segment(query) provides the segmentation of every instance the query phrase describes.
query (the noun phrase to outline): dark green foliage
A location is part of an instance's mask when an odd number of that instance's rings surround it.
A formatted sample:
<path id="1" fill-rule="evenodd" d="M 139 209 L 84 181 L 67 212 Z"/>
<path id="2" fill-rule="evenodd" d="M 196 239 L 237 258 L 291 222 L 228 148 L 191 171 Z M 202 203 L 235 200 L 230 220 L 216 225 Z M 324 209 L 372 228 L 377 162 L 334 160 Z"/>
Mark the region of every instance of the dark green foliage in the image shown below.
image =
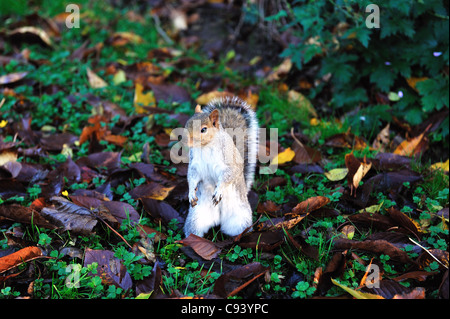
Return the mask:
<path id="1" fill-rule="evenodd" d="M 309 1 L 295 1 L 289 6 L 292 23 L 281 27 L 290 30 L 300 41 L 290 44 L 281 55 L 291 57 L 296 67 L 301 70 L 310 65 L 316 58 L 320 59 L 319 75 L 331 74 L 331 80 L 325 85 L 319 86 L 319 90 L 332 89 L 331 105 L 335 110 L 350 111 L 359 106 L 363 108 L 358 115 L 371 115 L 369 121 L 373 124 L 383 120 L 388 120 L 393 116 L 404 119 L 413 125 L 419 124 L 434 111 L 449 107 L 448 78 L 449 54 L 449 33 L 448 2 L 438 0 L 434 1 L 377 1 L 380 12 L 380 28 L 367 28 L 366 21 L 371 22 L 371 10 L 365 11 L 371 1 L 333 1 L 329 0 Z M 380 108 L 375 97 L 377 93 L 387 97 L 390 92 L 400 92 L 404 95 L 397 101 L 391 100 L 390 107 L 384 106 Z M 418 83 L 415 89 L 408 85 L 406 80 L 412 78 L 428 78 Z M 448 120 L 441 125 L 440 135 L 448 136 Z M 365 125 L 362 129 L 373 130 L 373 125 Z M 366 106 L 373 110 L 363 110 Z"/>

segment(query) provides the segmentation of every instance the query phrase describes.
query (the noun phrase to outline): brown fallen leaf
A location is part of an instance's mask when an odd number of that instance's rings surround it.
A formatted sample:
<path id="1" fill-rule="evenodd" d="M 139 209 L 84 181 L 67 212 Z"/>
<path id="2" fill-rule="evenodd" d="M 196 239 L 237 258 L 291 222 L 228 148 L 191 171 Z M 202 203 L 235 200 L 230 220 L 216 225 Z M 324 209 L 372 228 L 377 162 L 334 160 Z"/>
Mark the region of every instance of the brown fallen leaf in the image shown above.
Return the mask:
<path id="1" fill-rule="evenodd" d="M 350 195 L 356 195 L 356 190 L 363 177 L 367 174 L 371 167 L 373 163 L 367 163 L 365 157 L 363 162 L 361 162 L 354 156 L 352 151 L 352 153 L 345 155 L 345 164 L 348 169 L 348 173 L 347 177 L 348 183 L 350 186 Z"/>
<path id="2" fill-rule="evenodd" d="M 291 69 L 293 64 L 290 58 L 286 58 L 283 62 L 274 69 L 266 78 L 266 82 L 271 82 L 276 81 L 287 75 Z"/>
<path id="3" fill-rule="evenodd" d="M 346 133 L 340 133 L 332 136 L 327 139 L 325 143 L 325 146 L 342 148 L 347 148 L 357 150 L 362 150 L 366 148 L 367 146 L 366 142 L 360 137 L 357 136 L 350 132 L 350 128 Z"/>
<path id="4" fill-rule="evenodd" d="M 37 226 L 42 227 L 49 229 L 56 229 L 57 227 L 53 224 L 48 221 L 39 213 L 35 210 L 30 207 L 26 207 L 18 204 L 4 205 L 4 204 L 0 206 L 0 216 L 16 222 L 29 224 L 33 224 Z"/>
<path id="5" fill-rule="evenodd" d="M 166 187 L 159 183 L 153 182 L 149 182 L 148 184 L 144 184 L 134 188 L 134 189 L 129 192 L 130 196 L 134 199 L 149 198 L 157 200 L 164 200 L 175 187 L 175 186 Z"/>
<path id="6" fill-rule="evenodd" d="M 254 232 L 248 233 L 243 235 L 238 242 L 238 245 L 243 248 L 248 248 L 260 250 L 266 252 L 272 251 L 281 245 L 284 241 L 284 237 L 281 231 L 266 231 L 264 232 Z"/>
<path id="7" fill-rule="evenodd" d="M 421 134 L 413 138 L 405 140 L 399 145 L 397 147 L 394 151 L 393 153 L 399 155 L 413 157 L 411 156 L 417 155 L 423 152 L 424 152 L 428 145 L 427 139 L 426 136 L 425 136 L 432 125 L 431 123 Z"/>
<path id="8" fill-rule="evenodd" d="M 13 30 L 8 33 L 9 38 L 14 41 L 18 42 L 37 43 L 51 47 L 52 43 L 51 39 L 47 32 L 42 29 L 38 27 L 30 26 L 25 26 Z"/>
<path id="9" fill-rule="evenodd" d="M 169 224 L 172 219 L 176 219 L 179 225 L 184 224 L 184 219 L 177 210 L 176 210 L 169 204 L 165 202 L 149 198 L 141 198 L 140 201 L 142 202 L 144 209 L 149 215 L 158 220 L 162 220 L 164 224 Z"/>
<path id="10" fill-rule="evenodd" d="M 315 260 L 318 260 L 319 252 L 317 248 L 307 243 L 305 239 L 301 236 L 300 235 L 293 237 L 288 231 L 284 231 L 289 241 L 290 242 L 300 251 L 307 256 Z"/>
<path id="11" fill-rule="evenodd" d="M 198 236 L 194 234 L 190 234 L 188 237 L 182 240 L 176 241 L 176 243 L 180 243 L 186 246 L 190 247 L 201 257 L 206 260 L 211 260 L 217 257 L 221 250 L 221 249 L 217 247 L 214 243 L 207 239 Z"/>
<path id="12" fill-rule="evenodd" d="M 419 224 L 405 214 L 393 207 L 390 207 L 388 210 L 389 216 L 392 220 L 415 236 L 416 238 L 420 238 L 422 230 L 421 229 Z"/>
<path id="13" fill-rule="evenodd" d="M 93 153 L 85 157 L 78 158 L 75 163 L 81 168 L 82 166 L 86 166 L 94 169 L 98 169 L 105 168 L 108 170 L 112 170 L 120 168 L 121 158 L 121 153 L 117 152 L 99 152 L 97 153 Z"/>
<path id="14" fill-rule="evenodd" d="M 373 142 L 372 147 L 376 150 L 380 151 L 381 152 L 385 152 L 390 142 L 389 135 L 390 123 L 388 123 L 378 134 L 374 141 Z"/>
<path id="15" fill-rule="evenodd" d="M 416 287 L 408 293 L 398 294 L 394 295 L 392 299 L 425 299 L 425 288 L 421 287 Z"/>
<path id="16" fill-rule="evenodd" d="M 414 261 L 409 258 L 408 254 L 404 251 L 396 247 L 390 243 L 384 240 L 372 240 L 356 241 L 340 238 L 335 241 L 335 249 L 360 249 L 366 251 L 372 252 L 378 254 L 384 254 L 389 256 L 393 259 L 405 263 L 414 263 Z"/>
<path id="17" fill-rule="evenodd" d="M 393 280 L 388 279 L 384 279 L 378 282 L 379 287 L 375 287 L 369 288 L 366 286 L 360 289 L 362 291 L 384 297 L 386 299 L 424 299 L 420 297 L 423 296 L 424 298 L 424 289 L 420 287 L 412 288 L 406 287 L 399 283 Z"/>
<path id="18" fill-rule="evenodd" d="M 254 262 L 249 264 L 236 268 L 222 275 L 216 280 L 213 291 L 215 295 L 225 298 L 231 297 L 239 293 L 257 279 L 263 275 L 269 270 L 258 262 Z"/>
<path id="19" fill-rule="evenodd" d="M 55 207 L 44 207 L 41 211 L 42 215 L 50 220 L 65 231 L 68 230 L 78 234 L 86 235 L 90 235 L 94 227 L 97 223 L 97 219 L 91 211 L 83 207 L 77 205 L 69 201 L 64 198 L 55 196 L 50 199 L 55 203 Z"/>
<path id="20" fill-rule="evenodd" d="M 296 205 L 292 210 L 293 211 L 289 214 L 296 215 L 302 215 L 306 213 L 309 213 L 322 207 L 326 205 L 330 202 L 330 199 L 326 197 L 322 196 L 315 196 L 317 197 L 312 197 L 305 200 Z"/>
<path id="21" fill-rule="evenodd" d="M 87 247 L 85 253 L 84 265 L 85 267 L 95 262 L 98 264 L 97 271 L 98 276 L 102 279 L 102 284 L 109 285 L 114 285 L 123 289 L 127 290 L 131 288 L 133 284 L 131 277 L 126 268 L 123 264 L 118 258 L 114 257 L 114 252 L 107 250 L 94 250 Z"/>
<path id="22" fill-rule="evenodd" d="M 25 262 L 41 257 L 42 257 L 42 252 L 40 248 L 35 246 L 31 246 L 19 250 L 19 251 L 13 253 L 0 258 L 0 273 L 4 272 L 20 265 Z"/>

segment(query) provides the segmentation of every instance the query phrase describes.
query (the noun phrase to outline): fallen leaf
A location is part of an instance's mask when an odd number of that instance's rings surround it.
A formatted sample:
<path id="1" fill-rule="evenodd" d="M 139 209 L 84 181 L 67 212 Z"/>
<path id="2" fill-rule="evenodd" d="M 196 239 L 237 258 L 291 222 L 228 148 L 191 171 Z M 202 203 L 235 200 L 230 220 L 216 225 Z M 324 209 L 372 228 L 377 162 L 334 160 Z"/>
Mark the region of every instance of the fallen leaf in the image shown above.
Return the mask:
<path id="1" fill-rule="evenodd" d="M 143 204 L 144 209 L 149 215 L 158 220 L 162 220 L 165 224 L 169 224 L 173 218 L 177 220 L 179 225 L 182 225 L 184 223 L 184 219 L 177 210 L 176 210 L 169 204 L 163 201 L 159 201 L 154 199 L 148 198 L 141 198 L 140 200 Z"/>
<path id="2" fill-rule="evenodd" d="M 230 98 L 234 96 L 232 93 L 223 91 L 210 91 L 212 92 L 205 93 L 196 98 L 196 103 L 201 105 L 205 105 L 212 101 L 214 99 L 229 97 L 231 97 Z"/>
<path id="3" fill-rule="evenodd" d="M 215 283 L 213 293 L 223 298 L 231 297 L 239 293 L 253 282 L 260 277 L 265 274 L 268 269 L 260 264 L 259 262 L 255 262 L 239 267 L 223 274 L 217 279 Z"/>
<path id="4" fill-rule="evenodd" d="M 323 295 L 331 288 L 333 284 L 331 280 L 332 278 L 336 278 L 340 277 L 343 273 L 345 269 L 347 261 L 347 251 L 342 252 L 336 252 L 331 258 L 325 269 L 321 275 L 318 279 L 317 290 L 319 294 Z"/>
<path id="5" fill-rule="evenodd" d="M 65 231 L 69 230 L 75 233 L 85 235 L 90 235 L 97 222 L 96 218 L 90 210 L 79 206 L 61 197 L 52 197 L 51 199 L 55 204 L 55 208 L 45 207 L 41 210 L 41 214 L 53 222 Z"/>
<path id="6" fill-rule="evenodd" d="M 151 87 L 154 97 L 157 102 L 162 101 L 166 103 L 180 103 L 190 102 L 191 100 L 190 96 L 186 89 L 181 86 L 174 84 L 156 84 L 150 83 L 149 86 Z"/>
<path id="7" fill-rule="evenodd" d="M 293 90 L 289 90 L 291 91 L 288 91 L 288 102 L 294 106 L 300 109 L 303 113 L 307 113 L 307 114 L 312 117 L 317 119 L 318 115 L 312 104 L 309 100 L 309 99 L 299 92 Z"/>
<path id="8" fill-rule="evenodd" d="M 115 32 L 112 36 L 110 40 L 111 45 L 114 46 L 124 46 L 128 44 L 129 43 L 135 44 L 139 44 L 143 42 L 143 38 L 139 36 L 132 32 Z"/>
<path id="9" fill-rule="evenodd" d="M 449 171 L 449 160 L 448 158 L 446 162 L 440 162 L 432 164 L 430 167 L 431 170 L 441 170 L 448 173 Z"/>
<path id="10" fill-rule="evenodd" d="M 35 210 L 30 207 L 26 207 L 21 205 L 15 204 L 8 205 L 2 204 L 4 205 L 0 205 L 0 216 L 16 222 L 22 223 L 31 224 L 49 229 L 53 229 L 58 228 L 53 224 L 47 220 L 39 213 Z"/>
<path id="11" fill-rule="evenodd" d="M 23 79 L 28 73 L 29 72 L 14 72 L 16 73 L 12 73 L 0 76 L 0 85 L 14 83 Z"/>
<path id="12" fill-rule="evenodd" d="M 300 215 L 307 214 L 322 207 L 326 205 L 330 202 L 330 199 L 326 197 L 322 196 L 315 196 L 317 197 L 312 197 L 305 200 L 301 202 L 294 207 L 291 212 L 292 215 Z"/>
<path id="13" fill-rule="evenodd" d="M 108 85 L 105 81 L 96 74 L 88 67 L 86 70 L 89 83 L 92 89 L 93 87 L 94 89 L 107 87 Z"/>
<path id="14" fill-rule="evenodd" d="M 192 248 L 199 256 L 206 260 L 211 260 L 217 257 L 221 251 L 221 249 L 217 247 L 214 243 L 207 239 L 198 236 L 194 234 L 190 234 L 188 237 L 182 240 L 176 241 L 176 243 L 180 243 L 184 245 L 184 246 L 188 246 Z"/>
<path id="15" fill-rule="evenodd" d="M 419 224 L 397 209 L 393 207 L 388 208 L 389 217 L 393 220 L 400 226 L 402 227 L 412 234 L 415 235 L 416 238 L 420 238 L 422 232 L 420 227 Z"/>
<path id="16" fill-rule="evenodd" d="M 281 231 L 266 231 L 264 232 L 252 232 L 244 235 L 239 239 L 238 245 L 243 248 L 249 248 L 266 252 L 272 251 L 281 245 L 284 241 L 284 237 Z"/>
<path id="17" fill-rule="evenodd" d="M 393 280 L 385 279 L 378 282 L 378 287 L 374 287 L 370 288 L 366 287 L 362 287 L 361 290 L 362 291 L 380 296 L 386 299 L 424 299 L 420 297 L 425 293 L 424 289 L 420 287 L 412 288 L 406 287 L 399 283 Z"/>
<path id="18" fill-rule="evenodd" d="M 156 105 L 156 101 L 154 95 L 152 91 L 150 91 L 144 94 L 143 92 L 144 88 L 142 84 L 138 83 L 137 82 L 135 87 L 134 102 L 134 106 L 136 113 L 141 114 L 147 113 L 147 111 L 145 107 L 153 107 Z"/>
<path id="19" fill-rule="evenodd" d="M 48 34 L 42 29 L 38 27 L 30 26 L 25 26 L 13 30 L 8 33 L 8 36 L 14 41 L 18 42 L 37 43 L 46 45 L 50 47 L 52 46 L 52 42 Z"/>
<path id="20" fill-rule="evenodd" d="M 100 152 L 96 153 L 93 153 L 85 157 L 78 158 L 75 163 L 81 168 L 82 166 L 86 166 L 94 169 L 98 169 L 105 168 L 112 171 L 112 170 L 120 168 L 121 153 L 115 152 Z"/>
<path id="21" fill-rule="evenodd" d="M 331 278 L 331 282 L 353 296 L 354 298 L 359 299 L 384 299 L 383 297 L 375 294 L 361 292 L 345 286 L 341 284 L 335 280 Z"/>
<path id="22" fill-rule="evenodd" d="M 95 262 L 98 264 L 97 268 L 97 272 L 98 276 L 102 279 L 102 284 L 107 285 L 114 285 L 121 288 L 125 290 L 132 288 L 133 283 L 131 277 L 126 268 L 118 258 L 114 257 L 114 252 L 107 250 L 94 250 L 87 247 L 85 251 L 84 265 L 85 267 Z M 90 275 L 94 276 L 93 274 Z"/>
<path id="23" fill-rule="evenodd" d="M 393 153 L 399 155 L 413 157 L 411 156 L 417 155 L 423 152 L 426 148 L 428 144 L 427 139 L 425 136 L 431 126 L 431 123 L 420 135 L 413 138 L 404 140 L 401 144 L 397 146 Z"/>
<path id="24" fill-rule="evenodd" d="M 345 225 L 341 230 L 341 232 L 346 238 L 350 240 L 354 238 L 353 237 L 355 233 L 355 227 L 352 225 Z"/>
<path id="25" fill-rule="evenodd" d="M 406 252 L 396 247 L 387 241 L 385 240 L 372 240 L 356 241 L 340 238 L 335 241 L 335 249 L 360 249 L 366 251 L 372 252 L 378 254 L 384 254 L 389 256 L 393 259 L 405 263 L 413 263 Z"/>
<path id="26" fill-rule="evenodd" d="M 126 82 L 126 73 L 122 70 L 118 70 L 114 75 L 113 77 L 113 81 L 114 85 L 118 85 L 124 82 Z"/>
<path id="27" fill-rule="evenodd" d="M 354 157 L 353 152 L 346 155 L 345 158 L 345 164 L 348 169 L 348 173 L 347 177 L 348 183 L 350 186 L 350 194 L 356 195 L 356 191 L 362 179 L 367 173 L 370 169 L 373 163 L 367 163 L 365 157 L 363 163 Z"/>
<path id="28" fill-rule="evenodd" d="M 271 82 L 276 81 L 287 75 L 291 69 L 293 64 L 290 58 L 286 58 L 283 62 L 274 69 L 266 78 L 266 82 Z"/>
<path id="29" fill-rule="evenodd" d="M 293 236 L 286 230 L 285 233 L 289 241 L 290 242 L 300 251 L 307 256 L 315 260 L 318 260 L 319 252 L 317 248 L 307 243 L 306 241 L 301 235 Z"/>
<path id="30" fill-rule="evenodd" d="M 331 147 L 346 148 L 357 150 L 362 150 L 366 148 L 367 146 L 366 142 L 360 137 L 357 136 L 350 132 L 350 128 L 346 133 L 340 133 L 327 138 L 324 145 L 327 146 Z"/>
<path id="31" fill-rule="evenodd" d="M 26 247 L 18 251 L 0 258 L 0 273 L 4 272 L 20 265 L 26 262 L 40 257 L 43 255 L 41 250 L 39 247 L 32 246 Z"/>
<path id="32" fill-rule="evenodd" d="M 395 296 L 391 299 L 425 299 L 425 288 L 421 287 L 416 287 L 408 293 L 399 294 L 393 295 Z"/>
<path id="33" fill-rule="evenodd" d="M 436 259 L 440 261 L 438 262 L 440 270 L 441 269 L 448 269 L 449 263 L 449 252 L 444 250 L 438 249 L 426 249 L 428 250 L 422 252 L 419 256 L 416 261 L 422 269 L 428 266 L 433 262 L 437 262 Z"/>
<path id="34" fill-rule="evenodd" d="M 390 132 L 389 134 L 390 127 L 390 123 L 388 123 L 378 134 L 374 141 L 373 142 L 372 147 L 376 150 L 380 151 L 381 152 L 385 152 L 388 145 L 389 145 L 390 141 L 389 136 L 390 138 Z"/>
<path id="35" fill-rule="evenodd" d="M 347 169 L 349 168 L 336 168 L 324 173 L 325 176 L 331 181 L 339 181 L 343 179 L 347 176 L 349 170 Z"/>
<path id="36" fill-rule="evenodd" d="M 289 162 L 293 160 L 295 156 L 295 152 L 289 147 L 282 152 L 277 154 L 271 161 L 270 165 L 280 165 Z"/>
<path id="37" fill-rule="evenodd" d="M 141 185 L 136 187 L 129 192 L 130 196 L 134 199 L 149 198 L 157 200 L 164 200 L 175 187 L 175 186 L 166 187 L 159 183 L 153 182 L 149 182 L 151 183 Z"/>

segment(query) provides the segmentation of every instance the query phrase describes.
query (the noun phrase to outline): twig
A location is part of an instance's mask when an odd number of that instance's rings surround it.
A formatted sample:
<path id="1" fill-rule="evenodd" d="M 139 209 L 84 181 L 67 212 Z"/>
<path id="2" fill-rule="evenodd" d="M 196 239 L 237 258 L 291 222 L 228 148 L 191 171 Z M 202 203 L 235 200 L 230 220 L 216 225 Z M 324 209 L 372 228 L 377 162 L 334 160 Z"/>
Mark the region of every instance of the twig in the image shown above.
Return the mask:
<path id="1" fill-rule="evenodd" d="M 418 246 L 424 250 L 434 259 L 445 268 L 448 270 L 448 266 L 445 265 L 437 258 L 427 249 L 415 241 L 411 238 L 408 239 L 414 243 L 414 244 Z"/>
<path id="2" fill-rule="evenodd" d="M 153 14 L 151 15 L 155 23 L 155 26 L 157 31 L 166 42 L 170 45 L 172 45 L 174 42 L 172 40 L 161 27 L 161 23 L 159 17 L 155 14 Z"/>
<path id="3" fill-rule="evenodd" d="M 304 148 L 304 146 L 302 142 L 296 138 L 294 134 L 293 127 L 291 127 L 290 133 L 292 137 L 300 146 Z"/>

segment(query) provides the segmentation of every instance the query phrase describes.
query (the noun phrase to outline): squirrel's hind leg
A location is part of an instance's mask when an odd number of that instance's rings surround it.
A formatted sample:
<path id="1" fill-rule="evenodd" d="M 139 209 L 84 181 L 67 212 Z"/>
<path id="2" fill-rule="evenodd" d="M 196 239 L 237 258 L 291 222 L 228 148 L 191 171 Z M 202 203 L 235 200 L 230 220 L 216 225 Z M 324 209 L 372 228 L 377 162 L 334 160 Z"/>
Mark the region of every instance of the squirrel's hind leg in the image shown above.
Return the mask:
<path id="1" fill-rule="evenodd" d="M 251 208 L 247 199 L 241 200 L 235 200 L 235 196 L 230 200 L 224 196 L 224 199 L 219 203 L 220 209 L 220 219 L 221 231 L 226 234 L 230 236 L 236 236 L 242 233 L 244 230 L 252 225 L 252 213 Z"/>
<path id="2" fill-rule="evenodd" d="M 192 233 L 198 236 L 203 237 L 209 230 L 211 228 L 219 224 L 220 218 L 219 210 L 218 206 L 214 206 L 210 196 L 200 196 L 196 206 L 189 208 L 189 212 L 186 220 L 184 228 L 185 236 L 188 237 Z"/>

